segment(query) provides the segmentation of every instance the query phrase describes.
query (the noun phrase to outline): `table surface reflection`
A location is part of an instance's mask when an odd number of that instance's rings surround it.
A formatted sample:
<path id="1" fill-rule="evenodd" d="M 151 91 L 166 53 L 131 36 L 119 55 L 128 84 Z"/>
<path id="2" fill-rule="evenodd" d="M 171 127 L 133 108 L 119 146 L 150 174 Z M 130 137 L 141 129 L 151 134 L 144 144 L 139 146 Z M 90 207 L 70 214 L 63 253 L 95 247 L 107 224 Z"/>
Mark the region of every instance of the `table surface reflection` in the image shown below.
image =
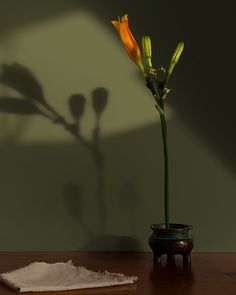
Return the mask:
<path id="1" fill-rule="evenodd" d="M 89 289 L 71 291 L 30 293 L 36 295 L 52 295 L 107 294 L 122 295 L 126 294 L 135 295 L 169 295 L 173 294 L 190 295 L 216 295 L 220 294 L 229 295 L 236 295 L 236 253 L 192 253 L 192 263 L 191 267 L 183 267 L 181 259 L 176 259 L 175 265 L 171 266 L 166 266 L 164 259 L 161 265 L 157 266 L 153 266 L 153 262 L 152 253 L 146 252 L 0 252 L 0 273 L 10 271 L 36 261 L 44 261 L 50 263 L 72 260 L 75 265 L 81 265 L 93 270 L 100 271 L 120 272 L 129 275 L 138 275 L 138 282 L 132 285 L 127 285 L 112 287 Z M 0 295 L 5 295 L 16 294 L 11 290 L 0 282 Z"/>

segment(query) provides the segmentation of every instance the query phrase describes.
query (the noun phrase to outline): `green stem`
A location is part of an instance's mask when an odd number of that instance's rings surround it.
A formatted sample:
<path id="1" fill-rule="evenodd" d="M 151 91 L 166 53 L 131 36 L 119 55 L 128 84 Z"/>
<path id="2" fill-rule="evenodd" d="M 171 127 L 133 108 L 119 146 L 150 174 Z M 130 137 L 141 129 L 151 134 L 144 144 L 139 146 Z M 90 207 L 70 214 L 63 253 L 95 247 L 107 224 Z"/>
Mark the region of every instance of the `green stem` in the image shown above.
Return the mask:
<path id="1" fill-rule="evenodd" d="M 163 144 L 164 154 L 164 166 L 165 170 L 164 179 L 164 198 L 165 216 L 165 224 L 166 228 L 169 228 L 169 180 L 168 161 L 168 155 L 167 136 L 167 128 L 166 123 L 165 114 L 158 113 L 160 114 L 160 115 L 162 131 Z M 163 105 L 162 108 L 163 110 Z"/>
<path id="2" fill-rule="evenodd" d="M 159 87 L 158 82 L 155 78 L 151 76 L 146 79 L 147 84 L 146 85 L 151 91 L 153 95 L 156 102 L 156 107 L 158 111 L 160 118 L 161 122 L 162 134 L 163 141 L 164 159 L 164 198 L 165 218 L 165 227 L 168 228 L 170 227 L 169 218 L 169 185 L 168 156 L 167 135 L 167 126 L 165 117 L 164 106 L 164 96 L 163 92 Z M 167 84 L 167 79 L 166 82 Z"/>

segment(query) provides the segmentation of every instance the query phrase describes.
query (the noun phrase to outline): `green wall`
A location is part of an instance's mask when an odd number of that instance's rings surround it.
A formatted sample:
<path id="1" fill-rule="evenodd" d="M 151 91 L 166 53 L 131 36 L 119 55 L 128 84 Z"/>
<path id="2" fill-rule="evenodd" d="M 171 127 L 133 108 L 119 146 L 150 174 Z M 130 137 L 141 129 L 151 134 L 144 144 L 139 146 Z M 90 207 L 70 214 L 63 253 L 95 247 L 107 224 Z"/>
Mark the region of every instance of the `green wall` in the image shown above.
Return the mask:
<path id="1" fill-rule="evenodd" d="M 226 1 L 223 8 L 215 4 L 214 9 L 203 1 L 183 1 L 173 4 L 162 1 L 146 1 L 135 7 L 135 1 L 25 1 L 0 1 L 0 63 L 12 64 L 16 62 L 30 70 L 41 85 L 47 102 L 69 122 L 73 122 L 68 105 L 71 94 L 82 94 L 86 102 L 80 122 L 81 137 L 92 144 L 96 127 L 99 127 L 97 151 L 102 153 L 102 168 L 98 165 L 96 155 L 62 126 L 40 115 L 22 115 L 11 114 L 0 104 L 0 250 L 149 250 L 147 240 L 151 232 L 149 228 L 151 223 L 163 222 L 163 156 L 160 123 L 153 101 L 134 64 L 128 59 L 110 22 L 114 18 L 127 12 L 136 38 L 139 42 L 142 35 L 150 33 L 153 41 L 154 63 L 158 66 L 165 66 L 177 42 L 184 39 L 186 45 L 184 53 L 171 80 L 172 94 L 168 97 L 167 110 L 171 180 L 171 222 L 192 224 L 194 228 L 195 251 L 236 251 L 235 222 L 236 189 L 235 180 L 235 102 L 231 85 L 235 68 L 231 67 L 234 59 L 232 35 L 233 27 L 231 23 L 232 1 Z M 108 99 L 97 126 L 92 101 L 94 93 Z M 0 85 L 0 96 L 21 98 L 20 94 L 8 87 Z"/>

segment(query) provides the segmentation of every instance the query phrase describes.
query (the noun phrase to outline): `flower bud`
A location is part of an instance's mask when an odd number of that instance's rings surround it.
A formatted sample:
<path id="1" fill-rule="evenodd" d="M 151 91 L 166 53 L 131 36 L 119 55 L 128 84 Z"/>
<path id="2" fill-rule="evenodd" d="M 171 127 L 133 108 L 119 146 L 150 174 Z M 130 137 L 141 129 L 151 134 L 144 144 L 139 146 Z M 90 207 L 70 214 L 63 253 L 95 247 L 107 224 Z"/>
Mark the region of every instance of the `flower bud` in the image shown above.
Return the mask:
<path id="1" fill-rule="evenodd" d="M 151 55 L 152 57 L 151 41 L 150 36 L 143 36 L 142 38 L 142 42 L 143 56 L 145 60 L 146 64 L 148 68 L 152 68 Z"/>
<path id="2" fill-rule="evenodd" d="M 172 56 L 170 63 L 169 68 L 167 72 L 167 73 L 168 78 L 171 74 L 181 55 L 183 51 L 184 47 L 184 42 L 179 42 Z"/>

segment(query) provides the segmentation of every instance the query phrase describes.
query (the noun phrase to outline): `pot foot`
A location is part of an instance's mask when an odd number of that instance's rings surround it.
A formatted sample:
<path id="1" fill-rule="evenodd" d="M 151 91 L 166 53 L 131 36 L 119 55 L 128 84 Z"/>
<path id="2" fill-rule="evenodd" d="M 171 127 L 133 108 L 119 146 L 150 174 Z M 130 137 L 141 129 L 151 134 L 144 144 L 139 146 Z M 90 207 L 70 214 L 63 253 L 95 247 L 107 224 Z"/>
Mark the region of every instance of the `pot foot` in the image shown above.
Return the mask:
<path id="1" fill-rule="evenodd" d="M 175 265 L 176 259 L 174 254 L 153 254 L 153 262 L 154 266 L 160 266 L 162 264 L 161 257 L 162 259 L 162 255 L 166 255 L 167 258 L 166 263 L 167 261 L 167 265 Z M 186 253 L 188 254 L 181 254 L 183 263 L 183 266 L 187 266 L 191 267 L 191 253 Z M 176 255 L 178 255 L 177 253 Z"/>
<path id="2" fill-rule="evenodd" d="M 153 254 L 153 261 L 154 265 L 160 265 L 161 263 L 161 255 L 157 255 Z"/>
<path id="3" fill-rule="evenodd" d="M 191 265 L 191 253 L 189 253 L 181 255 L 183 256 L 183 265 Z"/>
<path id="4" fill-rule="evenodd" d="M 171 265 L 175 264 L 175 255 L 169 254 L 167 254 L 167 265 Z"/>

